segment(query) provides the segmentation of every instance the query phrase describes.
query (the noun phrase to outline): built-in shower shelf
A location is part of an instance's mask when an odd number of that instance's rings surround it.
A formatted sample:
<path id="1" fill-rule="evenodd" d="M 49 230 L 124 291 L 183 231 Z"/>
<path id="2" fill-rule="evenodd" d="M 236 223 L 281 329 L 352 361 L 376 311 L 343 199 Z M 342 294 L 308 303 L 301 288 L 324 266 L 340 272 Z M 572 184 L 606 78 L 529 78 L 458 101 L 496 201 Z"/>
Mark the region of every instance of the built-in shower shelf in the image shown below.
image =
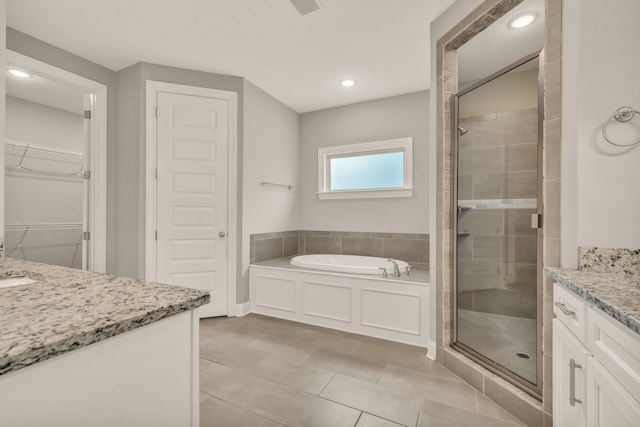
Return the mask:
<path id="1" fill-rule="evenodd" d="M 471 235 L 471 233 L 469 232 L 458 232 L 457 235 L 459 237 L 465 237 Z"/>
<path id="2" fill-rule="evenodd" d="M 537 199 L 533 198 L 526 199 L 487 199 L 465 200 L 458 200 L 458 210 L 492 209 L 537 209 Z"/>

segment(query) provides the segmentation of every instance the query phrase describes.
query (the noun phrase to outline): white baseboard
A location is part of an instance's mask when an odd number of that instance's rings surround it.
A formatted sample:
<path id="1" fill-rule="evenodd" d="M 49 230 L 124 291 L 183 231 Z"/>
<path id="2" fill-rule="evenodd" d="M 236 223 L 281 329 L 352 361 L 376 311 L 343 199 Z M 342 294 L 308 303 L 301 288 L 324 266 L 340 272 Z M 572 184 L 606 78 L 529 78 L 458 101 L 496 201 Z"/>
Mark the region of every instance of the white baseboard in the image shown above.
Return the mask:
<path id="1" fill-rule="evenodd" d="M 246 315 L 250 313 L 251 311 L 251 306 L 250 301 L 247 301 L 247 302 L 239 304 L 236 305 L 236 317 L 241 317 Z"/>
<path id="2" fill-rule="evenodd" d="M 436 360 L 436 356 L 437 346 L 434 340 L 429 340 L 427 348 L 428 348 L 427 354 L 427 358 L 431 359 L 432 360 Z"/>

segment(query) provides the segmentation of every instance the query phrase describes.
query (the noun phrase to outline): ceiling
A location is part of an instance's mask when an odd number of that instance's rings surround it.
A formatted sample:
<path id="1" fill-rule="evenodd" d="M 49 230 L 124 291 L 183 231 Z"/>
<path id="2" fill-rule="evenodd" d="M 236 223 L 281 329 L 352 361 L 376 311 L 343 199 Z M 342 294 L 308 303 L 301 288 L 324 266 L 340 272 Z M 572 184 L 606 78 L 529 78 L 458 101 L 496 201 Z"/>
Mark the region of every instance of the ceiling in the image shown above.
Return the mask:
<path id="1" fill-rule="evenodd" d="M 451 0 L 321 0 L 321 10 L 302 17 L 288 0 L 120 0 L 97 1 L 76 0 L 8 0 L 6 25 L 116 71 L 141 61 L 183 68 L 244 77 L 296 111 L 305 112 L 428 89 L 430 83 L 429 24 L 455 1 Z M 347 77 L 355 79 L 356 85 L 346 90 L 338 82 Z"/>

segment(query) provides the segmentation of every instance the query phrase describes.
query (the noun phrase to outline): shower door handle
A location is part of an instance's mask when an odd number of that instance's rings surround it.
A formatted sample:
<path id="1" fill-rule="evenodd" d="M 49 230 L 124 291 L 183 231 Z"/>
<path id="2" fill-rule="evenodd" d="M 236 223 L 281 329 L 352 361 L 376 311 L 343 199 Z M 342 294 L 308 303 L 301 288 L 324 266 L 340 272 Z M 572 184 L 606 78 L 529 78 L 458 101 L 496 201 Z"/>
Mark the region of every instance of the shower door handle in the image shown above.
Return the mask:
<path id="1" fill-rule="evenodd" d="M 582 366 L 576 363 L 574 359 L 570 359 L 569 365 L 570 369 L 570 377 L 569 381 L 570 383 L 569 400 L 570 406 L 575 406 L 576 402 L 582 404 L 582 400 L 575 398 L 575 368 L 582 369 Z"/>
<path id="2" fill-rule="evenodd" d="M 531 228 L 536 229 L 542 228 L 542 216 L 543 215 L 535 213 L 537 214 L 531 214 Z"/>

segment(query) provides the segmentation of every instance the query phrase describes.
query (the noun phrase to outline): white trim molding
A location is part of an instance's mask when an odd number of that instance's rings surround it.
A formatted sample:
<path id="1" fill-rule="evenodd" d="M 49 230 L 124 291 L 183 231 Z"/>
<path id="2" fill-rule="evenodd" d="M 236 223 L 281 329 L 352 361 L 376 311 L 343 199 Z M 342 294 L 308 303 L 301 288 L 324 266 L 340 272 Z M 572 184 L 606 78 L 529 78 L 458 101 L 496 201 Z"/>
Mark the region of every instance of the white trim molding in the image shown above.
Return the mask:
<path id="1" fill-rule="evenodd" d="M 332 199 L 392 198 L 397 197 L 411 197 L 413 193 L 413 137 L 408 137 L 393 139 L 318 148 L 318 189 L 317 193 L 319 200 Z M 352 157 L 375 154 L 392 153 L 403 152 L 403 186 L 399 187 L 338 190 L 331 190 L 330 159 L 337 157 Z"/>
<path id="2" fill-rule="evenodd" d="M 228 244 L 227 269 L 227 316 L 231 317 L 236 315 L 238 308 L 236 303 L 237 273 L 236 265 L 237 255 L 237 248 L 239 236 L 234 235 L 237 231 L 237 199 L 238 195 L 237 174 L 238 163 L 237 158 L 237 96 L 236 92 L 146 80 L 146 153 L 144 182 L 145 188 L 145 280 L 155 281 L 157 268 L 156 261 L 156 242 L 155 238 L 156 224 L 156 185 L 155 172 L 157 155 L 156 142 L 157 135 L 156 126 L 156 116 L 157 96 L 158 92 L 164 92 L 205 97 L 227 100 L 229 104 L 228 143 L 228 198 L 227 202 L 228 216 L 228 227 L 227 240 Z"/>
<path id="3" fill-rule="evenodd" d="M 107 209 L 106 205 L 107 193 L 107 89 L 105 85 L 16 52 L 7 49 L 6 54 L 7 64 L 19 66 L 33 72 L 41 77 L 73 87 L 85 93 L 85 107 L 91 111 L 91 119 L 89 124 L 86 128 L 89 141 L 89 151 L 85 154 L 86 170 L 90 171 L 90 178 L 86 183 L 89 188 L 89 197 L 83 230 L 90 232 L 90 239 L 86 243 L 88 247 L 88 256 L 85 263 L 87 270 L 102 273 L 106 273 L 106 247 Z"/>
<path id="4" fill-rule="evenodd" d="M 252 302 L 248 301 L 247 302 L 239 304 L 236 305 L 236 311 L 235 316 L 238 317 L 242 317 L 247 315 L 252 312 L 251 311 L 251 303 Z"/>

